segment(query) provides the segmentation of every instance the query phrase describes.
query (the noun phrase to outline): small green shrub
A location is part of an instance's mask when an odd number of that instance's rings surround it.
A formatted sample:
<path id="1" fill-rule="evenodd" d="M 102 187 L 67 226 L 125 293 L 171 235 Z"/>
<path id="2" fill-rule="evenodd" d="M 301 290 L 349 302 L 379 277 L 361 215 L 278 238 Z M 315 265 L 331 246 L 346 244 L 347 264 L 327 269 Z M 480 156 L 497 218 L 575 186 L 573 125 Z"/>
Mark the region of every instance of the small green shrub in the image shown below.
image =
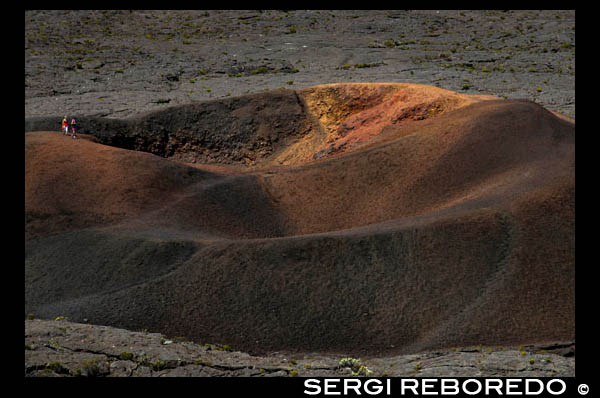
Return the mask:
<path id="1" fill-rule="evenodd" d="M 348 358 L 343 358 L 339 361 L 338 366 L 340 368 L 350 368 L 352 371 L 351 376 L 370 376 L 373 372 L 364 365 L 362 365 L 360 359 L 358 359 L 347 357 Z"/>
<path id="2" fill-rule="evenodd" d="M 261 74 L 263 74 L 267 72 L 268 70 L 268 68 L 263 66 L 264 67 L 260 67 L 253 70 L 251 72 L 252 75 Z"/>
<path id="3" fill-rule="evenodd" d="M 100 358 L 96 358 L 83 363 L 81 368 L 77 369 L 75 373 L 76 376 L 82 376 L 93 377 L 102 375 L 105 372 L 100 368 L 99 364 L 102 360 Z"/>
<path id="4" fill-rule="evenodd" d="M 150 363 L 151 368 L 155 371 L 159 371 L 165 369 L 166 367 L 166 363 L 159 359 L 158 359 L 154 362 Z"/>
<path id="5" fill-rule="evenodd" d="M 373 372 L 365 366 L 363 365 L 362 364 L 356 372 L 352 372 L 352 376 L 359 376 L 361 375 L 366 376 L 370 376 Z"/>
<path id="6" fill-rule="evenodd" d="M 343 358 L 339 361 L 338 366 L 338 367 L 343 368 L 347 367 L 352 368 L 358 368 L 360 365 L 360 359 L 350 358 L 352 357 L 346 357 L 348 358 Z"/>
<path id="7" fill-rule="evenodd" d="M 55 372 L 58 373 L 69 373 L 69 370 L 63 366 L 60 362 L 56 361 L 52 362 L 46 363 L 46 368 L 50 369 Z"/>
<path id="8" fill-rule="evenodd" d="M 355 64 L 354 67 L 357 68 L 368 68 L 373 67 L 379 65 L 376 63 L 362 63 L 358 64 Z"/>
<path id="9" fill-rule="evenodd" d="M 119 356 L 120 359 L 123 360 L 127 360 L 132 361 L 134 358 L 134 354 L 130 352 L 122 352 Z"/>

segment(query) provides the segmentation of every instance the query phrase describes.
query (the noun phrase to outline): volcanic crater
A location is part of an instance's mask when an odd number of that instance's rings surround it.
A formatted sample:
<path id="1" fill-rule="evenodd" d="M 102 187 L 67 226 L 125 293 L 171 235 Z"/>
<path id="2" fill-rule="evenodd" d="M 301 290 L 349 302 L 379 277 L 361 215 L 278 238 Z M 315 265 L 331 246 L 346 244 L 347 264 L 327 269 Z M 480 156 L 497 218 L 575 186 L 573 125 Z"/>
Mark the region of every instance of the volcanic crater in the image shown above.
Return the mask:
<path id="1" fill-rule="evenodd" d="M 26 118 L 25 154 L 25 311 L 41 318 L 67 317 L 72 321 L 159 332 L 196 341 L 220 342 L 250 353 L 309 352 L 373 355 L 410 353 L 466 345 L 511 345 L 574 340 L 575 265 L 574 198 L 574 121 L 530 101 L 461 94 L 430 86 L 396 83 L 339 83 L 294 90 L 279 90 L 176 106 L 125 120 L 80 116 L 78 140 L 59 133 L 61 116 Z"/>

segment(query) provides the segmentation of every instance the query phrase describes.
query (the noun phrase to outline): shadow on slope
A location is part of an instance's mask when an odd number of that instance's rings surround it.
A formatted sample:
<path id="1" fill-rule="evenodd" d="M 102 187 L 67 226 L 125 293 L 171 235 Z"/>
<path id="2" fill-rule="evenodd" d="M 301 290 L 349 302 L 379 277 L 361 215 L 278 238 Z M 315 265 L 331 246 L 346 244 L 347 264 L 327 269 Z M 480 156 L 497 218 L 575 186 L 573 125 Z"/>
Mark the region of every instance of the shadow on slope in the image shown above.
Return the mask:
<path id="1" fill-rule="evenodd" d="M 222 342 L 249 352 L 287 351 L 377 354 L 476 344 L 505 345 L 574 340 L 574 125 L 527 101 L 486 101 L 468 104 L 415 123 L 382 124 L 375 137 L 361 143 L 359 149 L 304 164 L 225 173 L 193 167 L 153 156 L 104 146 L 85 140 L 72 141 L 55 133 L 26 133 L 26 311 L 41 317 L 67 316 L 71 319 L 134 329 L 147 329 L 200 341 Z M 86 219 L 86 214 L 98 215 L 100 221 Z M 64 224 L 65 213 L 76 221 Z"/>
<path id="2" fill-rule="evenodd" d="M 322 85 L 300 90 L 280 90 L 169 107 L 125 120 L 83 116 L 77 117 L 80 133 L 92 135 L 102 144 L 145 152 L 188 163 L 217 164 L 257 168 L 278 165 L 295 165 L 357 149 L 377 135 L 390 123 L 401 125 L 430 118 L 491 97 L 460 94 L 434 87 L 414 84 L 396 83 L 347 83 Z M 58 130 L 63 116 L 28 118 L 25 124 L 25 132 Z"/>

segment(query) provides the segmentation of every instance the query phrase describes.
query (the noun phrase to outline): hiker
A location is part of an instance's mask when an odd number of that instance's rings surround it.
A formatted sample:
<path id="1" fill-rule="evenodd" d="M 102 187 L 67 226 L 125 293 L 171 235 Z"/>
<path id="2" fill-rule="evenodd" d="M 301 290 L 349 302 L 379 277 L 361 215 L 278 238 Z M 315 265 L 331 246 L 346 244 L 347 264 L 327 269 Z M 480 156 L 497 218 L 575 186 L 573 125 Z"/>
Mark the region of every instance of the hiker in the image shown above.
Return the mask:
<path id="1" fill-rule="evenodd" d="M 65 116 L 62 121 L 62 130 L 65 136 L 66 135 L 68 134 L 68 121 L 67 116 Z"/>
<path id="2" fill-rule="evenodd" d="M 72 138 L 75 139 L 76 137 L 76 122 L 75 118 L 72 118 L 71 123 Z"/>

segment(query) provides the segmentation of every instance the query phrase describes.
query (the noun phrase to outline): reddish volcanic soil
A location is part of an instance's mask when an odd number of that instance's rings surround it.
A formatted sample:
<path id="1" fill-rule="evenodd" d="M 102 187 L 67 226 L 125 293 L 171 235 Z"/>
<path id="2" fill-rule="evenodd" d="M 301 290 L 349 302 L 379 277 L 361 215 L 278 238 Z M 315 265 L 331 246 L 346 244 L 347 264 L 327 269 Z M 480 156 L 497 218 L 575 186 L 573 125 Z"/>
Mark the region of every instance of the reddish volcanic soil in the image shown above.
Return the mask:
<path id="1" fill-rule="evenodd" d="M 166 157 L 102 144 L 101 134 L 86 130 L 76 141 L 52 130 L 25 133 L 25 166 L 26 312 L 41 318 L 65 316 L 71 320 L 138 330 L 145 329 L 197 341 L 222 342 L 249 353 L 288 352 L 352 353 L 370 355 L 413 352 L 473 344 L 508 345 L 574 340 L 575 295 L 574 164 L 575 137 L 574 120 L 560 118 L 533 102 L 469 96 L 432 87 L 403 84 L 339 84 L 312 87 L 294 92 L 301 107 L 292 109 L 302 133 L 285 135 L 251 162 L 184 163 L 184 145 Z M 282 123 L 266 116 L 280 104 L 267 93 L 260 96 L 260 137 L 271 137 Z M 231 102 L 221 110 L 241 120 L 257 112 L 248 105 L 238 108 Z M 234 149 L 251 141 L 229 142 Z"/>

